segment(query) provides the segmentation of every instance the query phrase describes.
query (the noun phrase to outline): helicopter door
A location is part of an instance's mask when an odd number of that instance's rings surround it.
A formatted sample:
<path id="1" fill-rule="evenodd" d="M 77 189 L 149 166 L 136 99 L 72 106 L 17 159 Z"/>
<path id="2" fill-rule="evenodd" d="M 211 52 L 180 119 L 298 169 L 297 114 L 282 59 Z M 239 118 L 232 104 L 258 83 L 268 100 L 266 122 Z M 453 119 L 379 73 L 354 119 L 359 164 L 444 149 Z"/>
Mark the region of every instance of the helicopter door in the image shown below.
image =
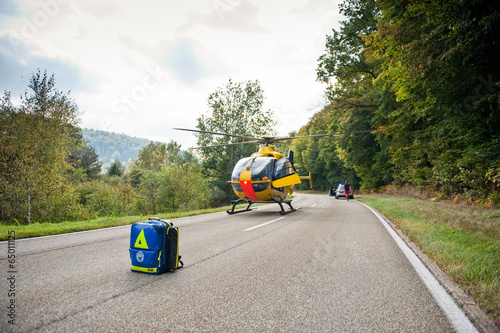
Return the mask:
<path id="1" fill-rule="evenodd" d="M 280 159 L 276 162 L 276 166 L 275 171 L 274 180 L 272 183 L 273 187 L 278 188 L 289 186 L 296 184 L 300 184 L 301 182 L 300 178 L 296 172 L 292 164 L 289 159 L 285 157 Z"/>

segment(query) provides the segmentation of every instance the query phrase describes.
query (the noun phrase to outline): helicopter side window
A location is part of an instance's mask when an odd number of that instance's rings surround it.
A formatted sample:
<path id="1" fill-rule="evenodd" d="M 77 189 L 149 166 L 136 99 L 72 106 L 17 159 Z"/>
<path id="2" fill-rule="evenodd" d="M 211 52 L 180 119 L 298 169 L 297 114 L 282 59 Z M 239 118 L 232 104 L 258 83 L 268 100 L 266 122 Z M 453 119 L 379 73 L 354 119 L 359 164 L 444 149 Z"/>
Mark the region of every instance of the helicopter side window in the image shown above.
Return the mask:
<path id="1" fill-rule="evenodd" d="M 276 165 L 274 179 L 278 179 L 283 178 L 292 174 L 296 173 L 294 168 L 292 164 L 289 159 L 285 157 L 286 158 L 282 158 L 276 162 Z"/>

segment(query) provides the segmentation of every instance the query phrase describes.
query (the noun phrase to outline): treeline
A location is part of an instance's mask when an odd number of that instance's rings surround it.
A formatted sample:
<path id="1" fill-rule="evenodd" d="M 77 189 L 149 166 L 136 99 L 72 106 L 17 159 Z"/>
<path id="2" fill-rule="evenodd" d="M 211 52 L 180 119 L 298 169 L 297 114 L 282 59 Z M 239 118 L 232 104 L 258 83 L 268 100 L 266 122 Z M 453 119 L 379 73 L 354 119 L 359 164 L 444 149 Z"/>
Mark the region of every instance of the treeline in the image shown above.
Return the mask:
<path id="1" fill-rule="evenodd" d="M 21 223 L 46 222 L 86 219 L 101 216 L 140 215 L 204 208 L 208 207 L 208 187 L 199 161 L 190 154 L 180 149 L 180 145 L 174 142 L 168 144 L 152 142 L 141 150 L 136 160 L 129 164 L 127 173 L 123 163 L 114 162 L 104 176 L 96 151 L 82 138 L 81 129 L 77 127 L 79 111 L 75 103 L 64 93 L 55 88 L 55 78 L 39 71 L 31 77 L 28 86 L 30 93 L 25 93 L 19 106 L 14 105 L 9 92 L 5 92 L 0 104 L 0 221 Z"/>
<path id="2" fill-rule="evenodd" d="M 353 132 L 375 128 L 373 133 L 355 133 L 332 137 L 303 139 L 296 147 L 296 165 L 299 171 L 312 171 L 318 186 L 326 187 L 346 178 L 358 188 L 377 189 L 386 185 L 411 185 L 434 192 L 438 197 L 452 197 L 481 202 L 491 205 L 500 203 L 500 40 L 500 2 L 484 0 L 468 1 L 437 0 L 423 1 L 365 0 L 347 0 L 339 7 L 347 19 L 326 38 L 325 53 L 318 58 L 317 79 L 327 84 L 326 94 L 330 103 L 296 133 L 301 135 L 331 132 Z"/>
<path id="3" fill-rule="evenodd" d="M 83 138 L 87 143 L 94 148 L 102 164 L 103 169 L 108 170 L 111 165 L 115 162 L 123 162 L 127 164 L 137 157 L 139 151 L 150 143 L 150 140 L 142 138 L 133 137 L 128 135 L 92 129 L 83 128 L 82 133 Z"/>

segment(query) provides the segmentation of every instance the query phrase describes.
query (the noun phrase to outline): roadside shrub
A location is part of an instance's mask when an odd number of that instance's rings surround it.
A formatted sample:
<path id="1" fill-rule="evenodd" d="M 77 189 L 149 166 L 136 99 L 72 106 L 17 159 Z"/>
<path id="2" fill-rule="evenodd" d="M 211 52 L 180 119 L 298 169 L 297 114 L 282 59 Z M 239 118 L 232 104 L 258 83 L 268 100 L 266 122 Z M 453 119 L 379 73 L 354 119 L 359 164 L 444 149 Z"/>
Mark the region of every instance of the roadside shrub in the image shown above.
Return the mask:
<path id="1" fill-rule="evenodd" d="M 78 189 L 78 203 L 86 208 L 91 217 L 104 216 L 118 216 L 134 214 L 136 212 L 135 205 L 136 196 L 133 189 L 130 185 L 123 184 L 113 185 L 100 181 L 93 181 L 82 184 Z"/>

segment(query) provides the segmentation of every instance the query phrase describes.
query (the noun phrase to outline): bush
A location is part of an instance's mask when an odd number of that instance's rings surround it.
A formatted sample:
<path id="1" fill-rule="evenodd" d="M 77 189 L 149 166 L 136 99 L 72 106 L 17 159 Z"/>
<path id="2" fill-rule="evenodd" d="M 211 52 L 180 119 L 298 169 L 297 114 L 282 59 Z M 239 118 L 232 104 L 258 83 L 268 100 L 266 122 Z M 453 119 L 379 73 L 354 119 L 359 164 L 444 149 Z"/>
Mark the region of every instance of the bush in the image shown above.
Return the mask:
<path id="1" fill-rule="evenodd" d="M 77 190 L 79 199 L 77 203 L 83 206 L 88 210 L 90 216 L 94 217 L 101 216 L 115 216 L 132 215 L 136 213 L 135 205 L 136 197 L 134 189 L 129 184 L 124 184 L 112 185 L 102 181 L 91 181 L 83 184 Z"/>

